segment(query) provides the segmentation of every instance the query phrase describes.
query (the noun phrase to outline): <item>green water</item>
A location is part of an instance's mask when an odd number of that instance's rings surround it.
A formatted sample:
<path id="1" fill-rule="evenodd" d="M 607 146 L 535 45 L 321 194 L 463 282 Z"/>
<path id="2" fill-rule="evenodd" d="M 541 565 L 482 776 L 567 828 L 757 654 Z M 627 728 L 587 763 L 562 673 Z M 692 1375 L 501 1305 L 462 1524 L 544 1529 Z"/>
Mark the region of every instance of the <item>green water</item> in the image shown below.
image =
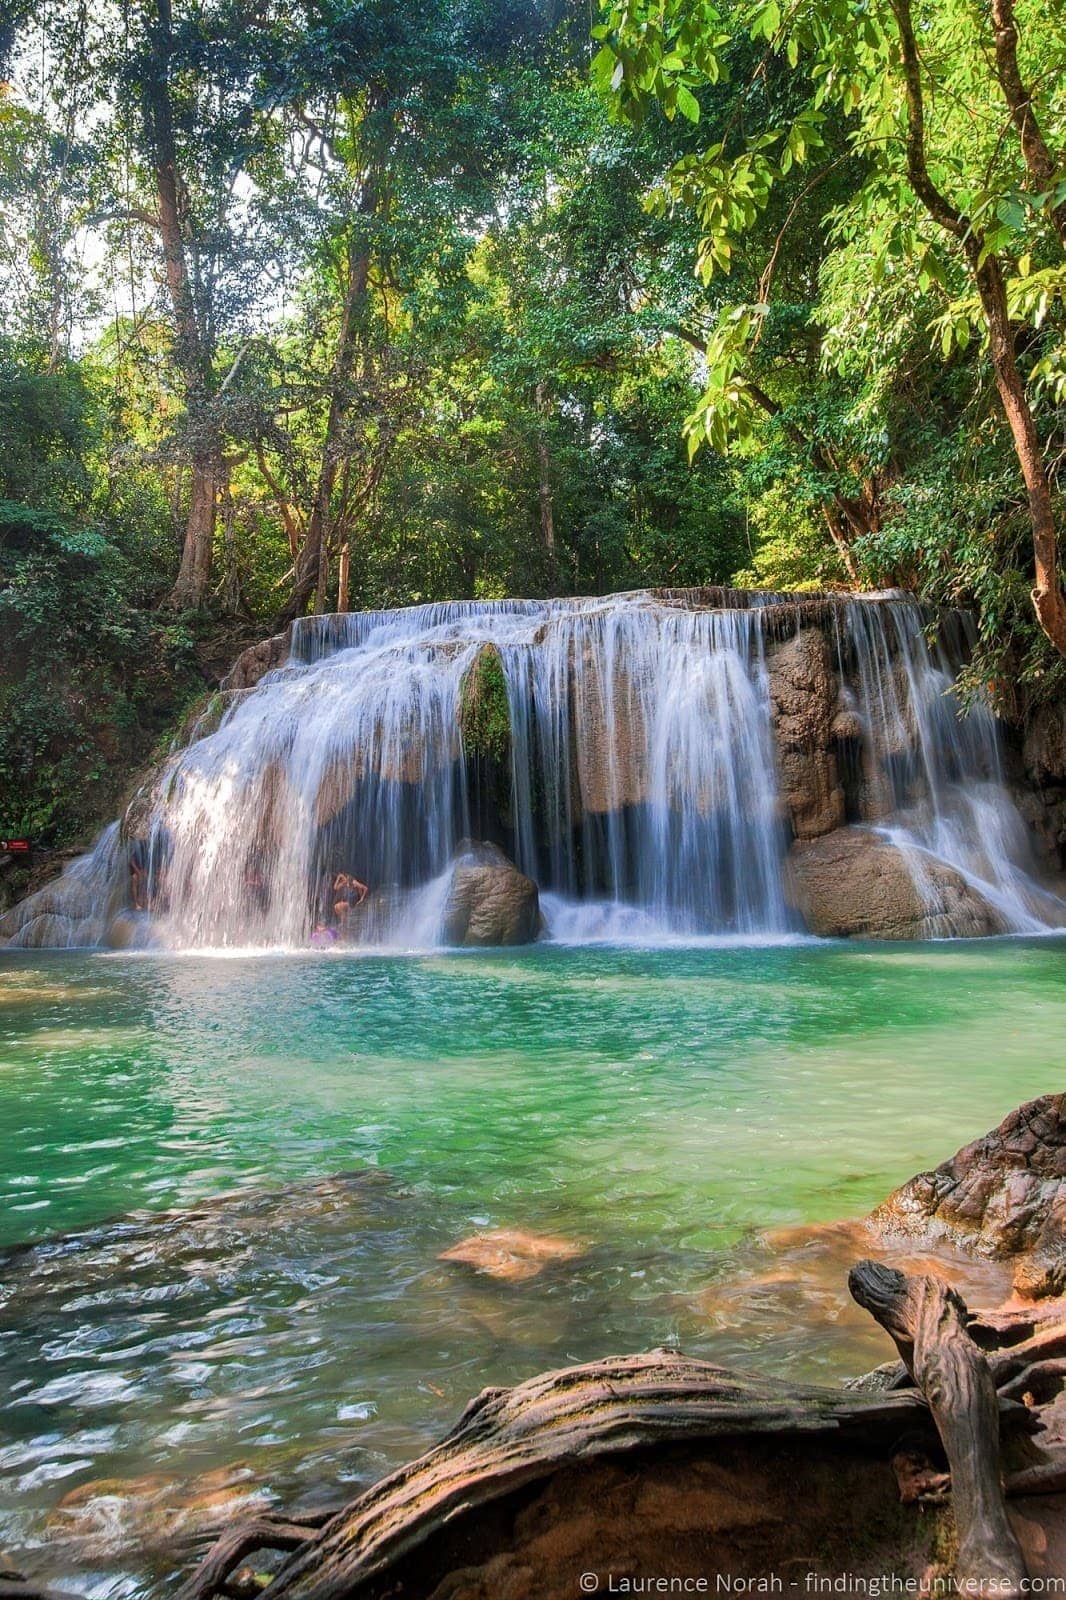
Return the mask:
<path id="1" fill-rule="evenodd" d="M 102 1595 L 134 1595 L 168 1564 L 145 1501 L 184 1505 L 195 1481 L 260 1482 L 288 1502 L 370 1480 L 435 1437 L 479 1387 L 604 1353 L 677 1341 L 693 1353 L 779 1373 L 826 1378 L 881 1353 L 877 1334 L 844 1313 L 837 1263 L 807 1281 L 756 1242 L 760 1229 L 859 1215 L 899 1181 L 942 1158 L 1028 1096 L 1062 1088 L 1066 1061 L 1066 944 L 1050 939 L 915 947 L 816 945 L 635 950 L 539 948 L 510 954 L 236 959 L 0 956 L 0 1243 L 47 1242 L 5 1257 L 0 1305 L 0 1545 L 21 1567 Z M 473 1232 L 506 1226 L 567 1239 L 577 1252 L 522 1282 L 505 1282 L 437 1257 Z M 203 1206 L 155 1227 L 128 1213 Z M 361 1175 L 351 1184 L 309 1187 L 340 1172 Z"/>

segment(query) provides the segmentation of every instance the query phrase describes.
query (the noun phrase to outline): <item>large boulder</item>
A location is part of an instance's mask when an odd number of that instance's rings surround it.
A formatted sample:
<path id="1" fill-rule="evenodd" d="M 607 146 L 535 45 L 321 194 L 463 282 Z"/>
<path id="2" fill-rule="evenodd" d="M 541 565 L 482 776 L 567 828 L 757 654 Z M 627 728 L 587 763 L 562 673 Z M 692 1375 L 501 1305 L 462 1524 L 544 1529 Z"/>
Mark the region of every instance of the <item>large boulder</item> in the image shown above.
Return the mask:
<path id="1" fill-rule="evenodd" d="M 889 839 L 866 827 L 848 826 L 814 840 L 796 842 L 789 855 L 787 880 L 791 902 L 812 933 L 827 937 L 865 937 L 881 939 L 915 939 L 989 936 L 1004 932 L 1004 924 L 995 909 L 950 865 L 916 850 L 903 850 Z"/>
<path id="2" fill-rule="evenodd" d="M 807 626 L 774 650 L 767 663 L 772 721 L 781 793 L 796 838 L 813 839 L 839 827 L 844 821 L 844 793 L 839 780 L 832 742 L 839 690 L 825 636 L 819 629 Z"/>
<path id="3" fill-rule="evenodd" d="M 1015 1288 L 1033 1295 L 1059 1294 L 1066 1290 L 1066 1094 L 1043 1096 L 1012 1111 L 996 1129 L 967 1145 L 935 1169 L 913 1177 L 873 1212 L 869 1222 L 885 1235 L 920 1241 L 923 1245 L 948 1244 L 991 1259 L 1015 1258 Z"/>
<path id="4" fill-rule="evenodd" d="M 537 938 L 541 927 L 538 889 L 495 844 L 464 842 L 455 860 L 444 897 L 441 919 L 442 936 L 448 945 L 503 946 L 529 943 Z"/>

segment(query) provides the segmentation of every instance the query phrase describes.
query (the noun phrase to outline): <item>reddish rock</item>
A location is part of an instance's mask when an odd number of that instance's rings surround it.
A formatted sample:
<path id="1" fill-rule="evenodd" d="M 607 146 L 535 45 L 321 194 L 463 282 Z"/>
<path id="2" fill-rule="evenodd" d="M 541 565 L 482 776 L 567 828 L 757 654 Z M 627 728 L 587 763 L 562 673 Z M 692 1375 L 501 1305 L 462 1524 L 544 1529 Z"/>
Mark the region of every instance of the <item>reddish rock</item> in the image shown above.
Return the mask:
<path id="1" fill-rule="evenodd" d="M 523 1281 L 536 1276 L 548 1263 L 573 1259 L 583 1254 L 583 1247 L 573 1241 L 559 1237 L 539 1235 L 522 1228 L 492 1230 L 472 1235 L 439 1255 L 438 1260 L 458 1263 L 469 1266 L 480 1272 L 505 1281 Z"/>
<path id="2" fill-rule="evenodd" d="M 252 645 L 239 656 L 228 674 L 221 680 L 220 689 L 224 691 L 247 689 L 254 687 L 267 672 L 281 665 L 288 659 L 291 645 L 291 627 L 279 634 Z"/>
<path id="3" fill-rule="evenodd" d="M 941 1165 L 908 1181 L 873 1212 L 869 1221 L 884 1234 L 950 1244 L 993 1259 L 1015 1258 L 1014 1288 L 1031 1298 L 1061 1293 L 1066 1285 L 1066 1098 L 1065 1094 L 1043 1096 L 1012 1111 L 996 1129 L 966 1146 Z"/>

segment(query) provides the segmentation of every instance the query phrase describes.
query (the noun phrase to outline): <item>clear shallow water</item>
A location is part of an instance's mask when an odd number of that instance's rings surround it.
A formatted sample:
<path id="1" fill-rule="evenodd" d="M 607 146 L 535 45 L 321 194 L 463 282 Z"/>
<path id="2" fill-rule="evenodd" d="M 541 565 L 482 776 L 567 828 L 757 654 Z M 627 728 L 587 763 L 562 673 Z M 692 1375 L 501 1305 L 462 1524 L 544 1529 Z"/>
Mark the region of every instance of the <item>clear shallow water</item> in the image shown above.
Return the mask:
<path id="1" fill-rule="evenodd" d="M 905 1177 L 939 1160 L 1034 1093 L 1062 1089 L 1066 1054 L 1066 944 L 1047 939 L 914 947 L 805 944 L 660 950 L 540 947 L 504 955 L 207 957 L 0 956 L 0 1244 L 25 1246 L 0 1262 L 0 1545 L 20 1567 L 103 1594 L 135 1594 L 167 1567 L 166 1542 L 195 1531 L 206 1484 L 221 1501 L 257 1482 L 287 1501 L 370 1480 L 435 1437 L 477 1389 L 575 1359 L 676 1341 L 695 1354 L 797 1377 L 828 1378 L 882 1358 L 880 1336 L 843 1307 L 844 1254 L 809 1264 L 758 1245 L 760 1230 L 859 1215 Z M 478 1229 L 508 1227 L 565 1238 L 581 1250 L 521 1282 L 503 1282 L 437 1256 Z M 136 1210 L 192 1209 L 171 1220 L 114 1222 Z"/>

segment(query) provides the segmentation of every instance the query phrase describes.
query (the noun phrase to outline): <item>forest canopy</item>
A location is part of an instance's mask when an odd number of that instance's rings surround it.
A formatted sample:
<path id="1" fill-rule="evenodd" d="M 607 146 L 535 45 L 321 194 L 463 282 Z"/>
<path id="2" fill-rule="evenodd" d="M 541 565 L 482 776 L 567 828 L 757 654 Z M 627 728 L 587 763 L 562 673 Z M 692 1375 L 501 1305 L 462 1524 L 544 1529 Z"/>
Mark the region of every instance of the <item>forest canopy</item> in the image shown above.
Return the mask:
<path id="1" fill-rule="evenodd" d="M 1066 636 L 1055 533 L 1062 514 L 1066 196 L 1066 25 L 1060 12 L 998 0 L 807 0 L 783 9 L 773 0 L 610 0 L 600 9 L 568 0 L 141 0 L 8 6 L 0 56 L 0 787 L 21 799 L 3 826 L 70 839 L 112 802 L 113 769 L 144 758 L 233 649 L 308 612 L 446 599 L 713 583 L 793 589 L 904 585 L 933 602 L 972 608 L 981 633 L 970 679 L 1006 706 L 1060 690 Z"/>

